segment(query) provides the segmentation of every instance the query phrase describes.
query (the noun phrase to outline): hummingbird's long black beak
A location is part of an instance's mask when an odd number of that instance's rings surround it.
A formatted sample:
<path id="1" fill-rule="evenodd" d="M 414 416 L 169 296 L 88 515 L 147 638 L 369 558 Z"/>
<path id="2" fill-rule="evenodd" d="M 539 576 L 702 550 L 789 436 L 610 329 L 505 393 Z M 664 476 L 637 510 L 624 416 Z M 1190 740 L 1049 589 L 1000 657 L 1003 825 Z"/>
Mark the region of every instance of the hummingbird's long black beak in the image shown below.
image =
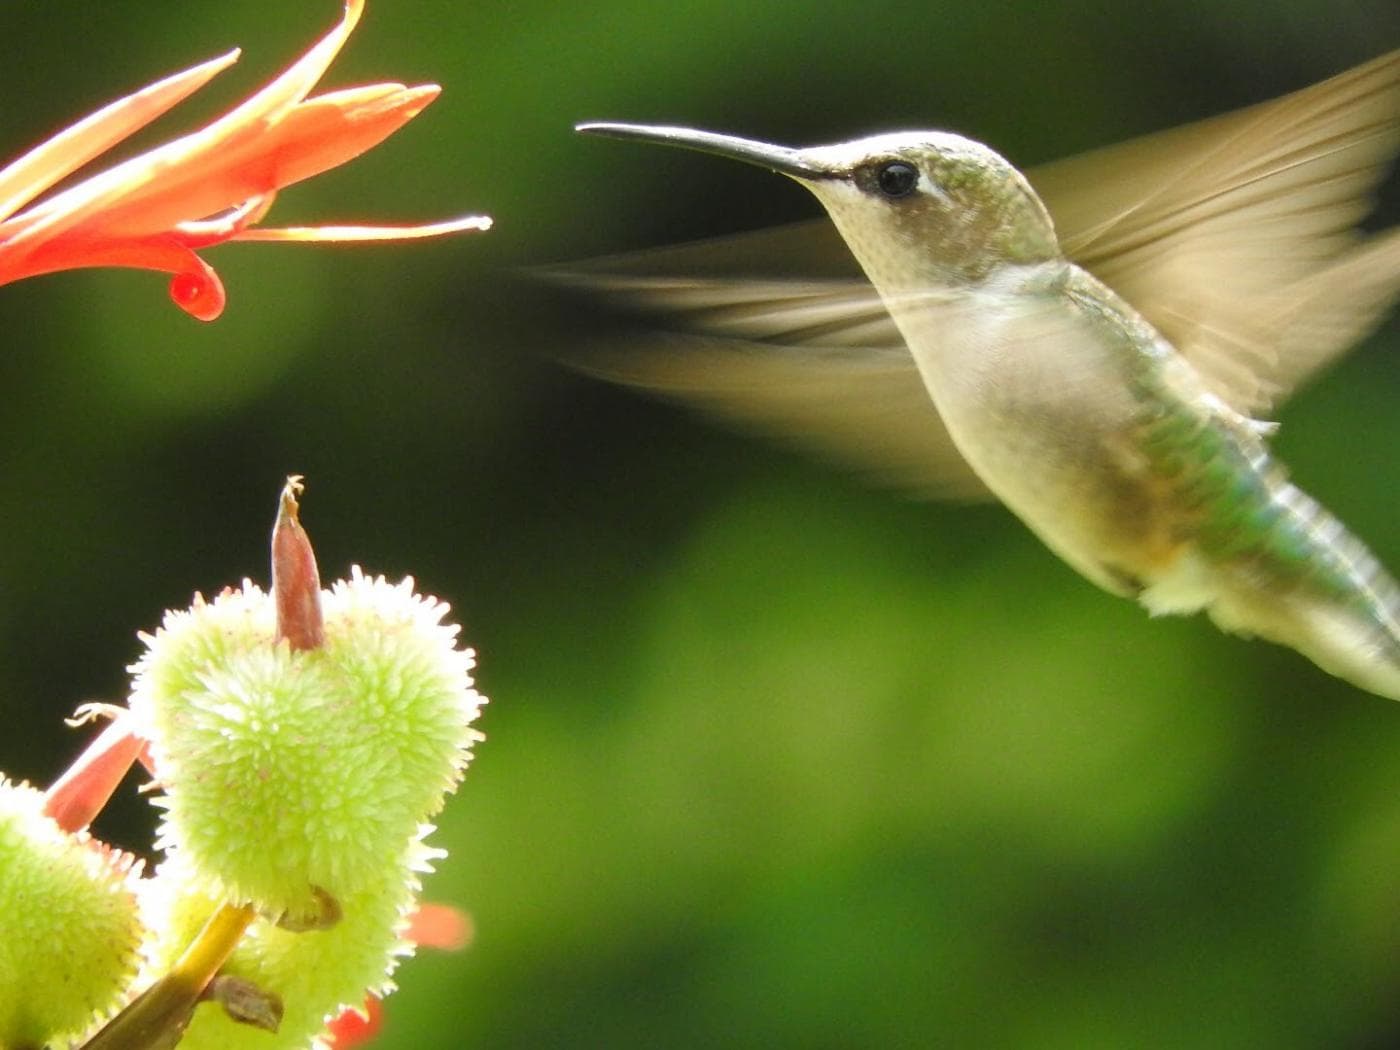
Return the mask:
<path id="1" fill-rule="evenodd" d="M 838 173 L 816 164 L 803 151 L 728 135 L 680 127 L 595 122 L 576 125 L 575 130 L 581 133 L 657 143 L 700 151 L 748 163 L 797 178 L 807 180 L 837 177 Z"/>

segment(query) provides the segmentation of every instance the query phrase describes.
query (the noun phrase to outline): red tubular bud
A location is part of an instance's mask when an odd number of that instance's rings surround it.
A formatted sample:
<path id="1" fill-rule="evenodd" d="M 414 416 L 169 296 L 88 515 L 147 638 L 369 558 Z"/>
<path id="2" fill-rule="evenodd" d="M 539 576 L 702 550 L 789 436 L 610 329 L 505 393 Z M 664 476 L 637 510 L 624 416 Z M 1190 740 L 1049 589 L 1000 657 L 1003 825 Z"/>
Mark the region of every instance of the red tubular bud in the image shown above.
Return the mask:
<path id="1" fill-rule="evenodd" d="M 319 576 L 314 553 L 309 540 L 299 521 L 299 508 L 296 497 L 303 489 L 301 476 L 289 476 L 282 493 L 271 544 L 272 586 L 277 615 L 277 641 L 286 639 L 294 650 L 312 650 L 324 645 L 324 637 Z"/>

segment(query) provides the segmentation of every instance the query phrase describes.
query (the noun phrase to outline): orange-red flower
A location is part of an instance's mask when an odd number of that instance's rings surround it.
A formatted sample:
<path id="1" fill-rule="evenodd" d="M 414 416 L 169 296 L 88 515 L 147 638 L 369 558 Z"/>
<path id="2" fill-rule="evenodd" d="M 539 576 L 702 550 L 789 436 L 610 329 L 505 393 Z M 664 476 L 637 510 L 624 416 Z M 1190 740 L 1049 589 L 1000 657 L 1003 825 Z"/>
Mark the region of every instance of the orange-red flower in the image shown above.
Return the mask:
<path id="1" fill-rule="evenodd" d="M 171 273 L 170 296 L 180 307 L 201 320 L 214 320 L 224 308 L 225 294 L 219 277 L 195 250 L 231 240 L 355 241 L 415 238 L 490 227 L 488 217 L 469 216 L 434 224 L 395 227 L 331 226 L 274 229 L 254 227 L 266 213 L 279 189 L 334 167 L 373 147 L 416 115 L 440 93 L 437 85 L 372 84 L 308 97 L 359 21 L 364 0 L 347 0 L 342 21 L 272 82 L 210 125 L 151 150 L 39 201 L 52 187 L 180 102 L 238 59 L 237 50 L 174 75 L 116 101 L 56 135 L 0 171 L 0 284 L 59 270 L 98 266 L 134 267 Z"/>

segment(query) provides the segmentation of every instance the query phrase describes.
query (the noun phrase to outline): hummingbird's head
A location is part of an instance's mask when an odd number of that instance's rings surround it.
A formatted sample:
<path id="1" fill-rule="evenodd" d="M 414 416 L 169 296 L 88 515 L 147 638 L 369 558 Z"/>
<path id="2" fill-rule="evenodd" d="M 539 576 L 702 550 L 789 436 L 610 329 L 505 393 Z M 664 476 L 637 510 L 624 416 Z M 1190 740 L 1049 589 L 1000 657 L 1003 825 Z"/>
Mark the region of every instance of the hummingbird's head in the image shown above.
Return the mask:
<path id="1" fill-rule="evenodd" d="M 806 186 L 821 202 L 873 282 L 885 291 L 979 281 L 1000 263 L 1037 263 L 1059 257 L 1060 251 L 1050 216 L 1024 177 L 1008 161 L 981 143 L 950 133 L 934 131 L 886 134 L 827 146 L 796 149 L 686 128 L 616 124 L 583 124 L 579 131 L 681 146 L 736 159 L 788 175 Z"/>

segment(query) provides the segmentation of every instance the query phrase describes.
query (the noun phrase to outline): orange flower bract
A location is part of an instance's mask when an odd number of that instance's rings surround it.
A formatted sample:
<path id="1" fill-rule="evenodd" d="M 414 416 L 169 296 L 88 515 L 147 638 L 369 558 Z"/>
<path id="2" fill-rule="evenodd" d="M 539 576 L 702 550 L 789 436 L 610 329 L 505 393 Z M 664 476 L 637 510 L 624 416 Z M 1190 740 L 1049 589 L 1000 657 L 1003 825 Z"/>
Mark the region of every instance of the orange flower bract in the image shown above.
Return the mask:
<path id="1" fill-rule="evenodd" d="M 230 240 L 351 241 L 409 239 L 490 227 L 490 219 L 475 215 L 427 225 L 257 228 L 279 189 L 343 163 L 373 147 L 419 113 L 440 91 L 437 85 L 372 84 L 308 97 L 359 21 L 364 0 L 347 0 L 342 21 L 273 81 L 209 126 L 164 144 L 40 200 L 56 184 L 172 108 L 238 59 L 237 50 L 169 77 L 106 106 L 0 170 L 0 284 L 60 270 L 100 266 L 134 267 L 171 273 L 170 294 L 177 305 L 201 320 L 214 320 L 223 309 L 226 295 L 217 274 L 195 251 Z"/>

